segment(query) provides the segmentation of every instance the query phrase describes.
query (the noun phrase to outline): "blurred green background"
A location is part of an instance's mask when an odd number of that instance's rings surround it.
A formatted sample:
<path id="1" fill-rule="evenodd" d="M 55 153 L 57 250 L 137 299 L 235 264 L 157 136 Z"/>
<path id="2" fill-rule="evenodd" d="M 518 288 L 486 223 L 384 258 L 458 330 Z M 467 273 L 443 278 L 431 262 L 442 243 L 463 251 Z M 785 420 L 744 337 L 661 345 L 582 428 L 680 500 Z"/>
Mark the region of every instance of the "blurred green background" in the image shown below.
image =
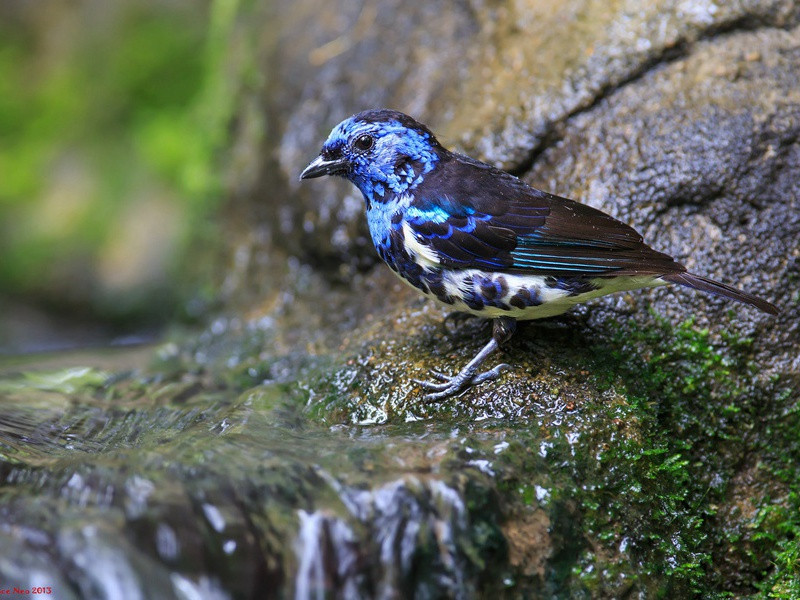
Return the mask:
<path id="1" fill-rule="evenodd" d="M 210 292 L 196 286 L 214 238 L 208 218 L 222 196 L 218 162 L 230 103 L 222 64 L 228 31 L 237 0 L 60 0 L 4 0 L 0 5 L 0 352 L 32 351 L 120 340 L 120 336 L 149 337 L 170 318 L 196 316 Z"/>

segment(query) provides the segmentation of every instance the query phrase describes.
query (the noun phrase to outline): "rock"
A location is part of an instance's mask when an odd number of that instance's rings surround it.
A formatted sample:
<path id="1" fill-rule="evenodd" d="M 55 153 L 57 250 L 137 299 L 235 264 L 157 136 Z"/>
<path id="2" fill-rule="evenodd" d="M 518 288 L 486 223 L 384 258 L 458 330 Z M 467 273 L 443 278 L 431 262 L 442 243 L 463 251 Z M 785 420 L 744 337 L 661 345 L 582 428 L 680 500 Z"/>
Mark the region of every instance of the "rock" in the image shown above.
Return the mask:
<path id="1" fill-rule="evenodd" d="M 297 2 L 242 8 L 241 24 L 260 73 L 243 85 L 231 171 L 231 195 L 222 217 L 229 249 L 221 286 L 227 310 L 200 335 L 165 346 L 146 374 L 107 382 L 101 392 L 53 407 L 42 430 L 58 432 L 70 445 L 43 446 L 54 463 L 11 443 L 15 487 L 3 521 L 17 525 L 2 533 L 8 548 L 28 548 L 38 566 L 53 556 L 66 574 L 116 547 L 132 590 L 142 588 L 143 573 L 158 570 L 157 581 L 208 595 L 355 596 L 669 597 L 785 594 L 796 587 L 796 540 L 800 532 L 800 413 L 798 403 L 797 185 L 800 99 L 794 81 L 800 65 L 800 13 L 793 2 L 547 3 L 402 4 L 388 0 L 375 5 Z M 380 104 L 406 110 L 432 126 L 446 143 L 507 168 L 546 189 L 607 210 L 640 229 L 654 246 L 683 258 L 692 269 L 761 293 L 784 309 L 778 319 L 675 288 L 633 293 L 597 301 L 561 318 L 522 325 L 504 357 L 513 368 L 499 379 L 441 403 L 425 403 L 412 379 L 459 368 L 488 340 L 489 330 L 477 319 L 447 329 L 442 312 L 399 282 L 377 261 L 366 237 L 361 201 L 346 185 L 323 181 L 300 185 L 295 178 L 336 122 L 359 109 Z M 33 438 L 36 392 L 21 393 L 14 378 L 2 418 Z M 91 521 L 65 528 L 56 515 L 63 505 L 93 507 Z M 18 580 L 22 559 L 0 564 L 5 580 Z M 62 528 L 59 547 L 35 543 Z M 93 454 L 113 447 L 120 464 Z M 45 532 L 30 536 L 31 522 Z"/>
<path id="2" fill-rule="evenodd" d="M 292 294 L 276 312 L 312 319 L 313 326 L 275 324 L 298 340 L 316 339 L 313 352 L 335 357 L 324 375 L 299 375 L 312 419 L 332 425 L 371 427 L 405 422 L 473 422 L 480 432 L 508 431 L 509 444 L 545 448 L 551 439 L 570 439 L 571 457 L 560 463 L 514 457 L 510 488 L 496 474 L 508 563 L 517 589 L 531 590 L 566 569 L 555 590 L 601 596 L 701 589 L 749 593 L 783 542 L 758 546 L 764 534 L 748 526 L 774 497 L 790 512 L 796 416 L 782 422 L 779 415 L 794 411 L 800 379 L 797 290 L 786 282 L 797 279 L 800 230 L 795 174 L 799 165 L 800 99 L 795 81 L 800 61 L 800 13 L 794 2 L 595 4 L 575 1 L 556 6 L 539 3 L 400 6 L 391 2 L 361 7 L 346 3 L 309 10 L 300 2 L 275 7 L 280 34 L 262 64 L 269 90 L 251 90 L 272 123 L 267 138 L 249 156 L 264 174 L 257 185 L 237 191 L 237 210 L 229 220 L 235 239 L 251 256 L 288 254 L 308 265 L 317 284 L 304 294 L 273 272 L 273 296 Z M 489 337 L 476 321 L 448 334 L 439 325 L 443 313 L 391 279 L 370 248 L 357 190 L 342 181 L 296 182 L 297 173 L 315 154 L 332 126 L 347 115 L 375 105 L 405 110 L 431 126 L 445 144 L 511 170 L 538 187 L 594 205 L 637 227 L 651 244 L 680 258 L 691 269 L 762 295 L 784 309 L 777 319 L 707 296 L 673 288 L 603 299 L 561 320 L 525 325 L 503 360 L 514 365 L 500 380 L 438 405 L 424 405 L 412 378 L 425 377 L 429 368 L 455 372 Z M 539 513 L 524 506 L 533 493 L 572 498 L 569 510 Z M 251 279 L 243 276 L 229 286 L 231 305 L 253 306 Z M 743 469 L 760 495 L 747 511 L 736 511 Z M 266 233 L 264 246 L 248 244 L 256 220 Z M 740 551 L 729 541 L 734 530 L 751 550 Z M 536 541 L 526 547 L 519 532 L 527 530 Z M 541 476 L 559 479 L 550 486 L 533 483 Z M 559 531 L 574 543 L 553 541 Z"/>

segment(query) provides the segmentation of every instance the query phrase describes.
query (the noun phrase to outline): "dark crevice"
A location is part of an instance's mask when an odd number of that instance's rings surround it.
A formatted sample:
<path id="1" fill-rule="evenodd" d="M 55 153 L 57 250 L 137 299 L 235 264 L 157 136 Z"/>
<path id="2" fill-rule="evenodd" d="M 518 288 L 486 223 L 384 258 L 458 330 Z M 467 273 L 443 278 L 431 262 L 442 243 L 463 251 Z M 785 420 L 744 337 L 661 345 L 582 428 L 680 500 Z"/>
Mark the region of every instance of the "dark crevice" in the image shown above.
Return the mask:
<path id="1" fill-rule="evenodd" d="M 676 61 L 687 56 L 689 52 L 689 46 L 694 42 L 682 42 L 675 46 L 667 49 L 660 56 L 651 58 L 618 82 L 611 82 L 600 88 L 592 100 L 586 104 L 579 105 L 564 115 L 560 120 L 550 123 L 540 141 L 531 151 L 529 155 L 515 167 L 509 169 L 510 173 L 519 177 L 531 170 L 534 164 L 544 152 L 555 145 L 563 139 L 567 122 L 575 117 L 592 110 L 603 101 L 627 85 L 636 82 L 654 68 Z"/>
<path id="2" fill-rule="evenodd" d="M 641 79 L 654 69 L 687 57 L 698 42 L 708 41 L 721 36 L 744 32 L 751 32 L 763 29 L 778 29 L 786 31 L 797 25 L 800 20 L 800 10 L 780 25 L 775 24 L 774 20 L 765 16 L 747 15 L 710 27 L 695 39 L 682 39 L 672 47 L 666 48 L 658 55 L 652 57 L 618 81 L 609 83 L 601 87 L 590 102 L 577 106 L 558 120 L 549 123 L 538 144 L 533 147 L 525 158 L 516 165 L 507 169 L 510 174 L 521 177 L 531 170 L 542 154 L 563 139 L 567 122 L 575 117 L 592 110 L 603 101 L 624 87 Z"/>

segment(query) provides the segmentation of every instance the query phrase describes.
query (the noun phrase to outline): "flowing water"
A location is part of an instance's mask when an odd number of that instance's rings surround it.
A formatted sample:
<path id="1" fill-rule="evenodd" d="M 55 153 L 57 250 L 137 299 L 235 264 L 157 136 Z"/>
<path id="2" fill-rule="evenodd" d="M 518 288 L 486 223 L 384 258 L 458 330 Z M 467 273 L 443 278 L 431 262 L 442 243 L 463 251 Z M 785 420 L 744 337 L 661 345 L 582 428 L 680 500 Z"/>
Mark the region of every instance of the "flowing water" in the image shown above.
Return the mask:
<path id="1" fill-rule="evenodd" d="M 491 463 L 475 459 L 478 454 L 500 452 L 495 447 L 504 434 L 471 437 L 455 426 L 437 427 L 414 423 L 391 429 L 316 425 L 307 417 L 308 401 L 280 383 L 265 383 L 246 389 L 223 386 L 202 372 L 171 375 L 140 370 L 153 353 L 153 349 L 6 358 L 0 367 L 0 587 L 45 594 L 58 599 L 249 598 L 470 597 L 486 583 L 482 580 L 506 563 L 499 544 L 498 567 L 485 563 L 485 547 L 500 540 L 494 513 L 481 514 L 491 490 Z"/>

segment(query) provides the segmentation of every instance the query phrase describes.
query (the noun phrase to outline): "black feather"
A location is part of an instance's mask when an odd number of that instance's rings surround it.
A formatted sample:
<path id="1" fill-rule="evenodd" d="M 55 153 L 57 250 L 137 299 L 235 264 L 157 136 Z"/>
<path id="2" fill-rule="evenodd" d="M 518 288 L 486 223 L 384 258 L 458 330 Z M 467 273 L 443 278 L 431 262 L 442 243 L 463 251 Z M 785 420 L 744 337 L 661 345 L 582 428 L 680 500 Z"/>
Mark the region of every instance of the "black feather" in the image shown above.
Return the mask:
<path id="1" fill-rule="evenodd" d="M 728 298 L 753 306 L 764 312 L 773 315 L 779 314 L 779 309 L 774 305 L 749 293 L 744 292 L 726 284 L 716 281 L 706 277 L 686 272 L 664 275 L 662 278 L 673 283 L 677 283 L 700 291 L 722 296 Z"/>

